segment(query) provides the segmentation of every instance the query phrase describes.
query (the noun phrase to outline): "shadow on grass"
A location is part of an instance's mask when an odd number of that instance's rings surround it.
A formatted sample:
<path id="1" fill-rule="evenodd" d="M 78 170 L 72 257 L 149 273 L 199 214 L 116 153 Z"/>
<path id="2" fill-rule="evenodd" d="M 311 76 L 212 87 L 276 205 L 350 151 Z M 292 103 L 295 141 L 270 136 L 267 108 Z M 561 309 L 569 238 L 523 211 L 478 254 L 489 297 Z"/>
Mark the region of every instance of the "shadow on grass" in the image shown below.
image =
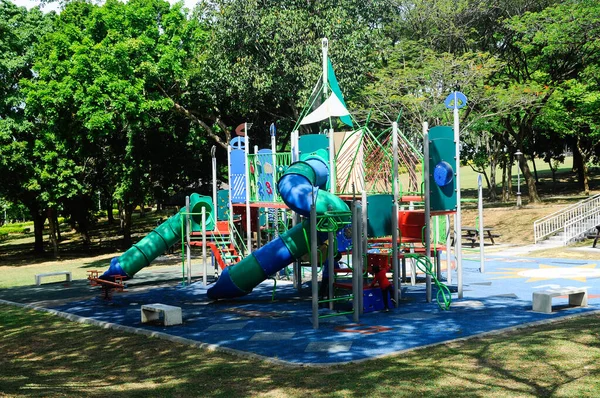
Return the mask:
<path id="1" fill-rule="evenodd" d="M 123 239 L 117 223 L 111 225 L 105 220 L 91 227 L 89 233 L 91 244 L 85 245 L 79 234 L 73 231 L 63 232 L 61 241 L 59 245 L 59 260 L 53 257 L 52 248 L 47 236 L 44 236 L 44 255 L 33 252 L 33 245 L 34 239 L 33 234 L 9 236 L 8 240 L 0 244 L 0 266 L 19 266 L 81 258 L 114 253 L 127 248 L 123 248 Z M 135 217 L 132 232 L 132 238 L 134 242 L 138 241 L 148 234 L 155 227 L 158 220 L 170 214 L 163 212 L 155 212 L 153 213 L 146 213 L 144 217 Z"/>
<path id="2" fill-rule="evenodd" d="M 261 361 L 212 352 L 171 342 L 78 324 L 46 314 L 0 305 L 3 321 L 0 325 L 3 341 L 3 354 L 0 360 L 3 369 L 1 391 L 7 395 L 64 396 L 176 396 L 185 397 L 208 396 L 222 397 L 270 395 L 275 396 L 341 396 L 352 397 L 375 396 L 485 396 L 491 393 L 513 396 L 552 396 L 558 393 L 575 396 L 593 396 L 598 386 L 598 356 L 600 349 L 597 333 L 600 327 L 600 316 L 589 316 L 525 330 L 422 349 L 391 357 L 361 363 L 321 368 L 285 367 Z M 373 337 L 377 339 L 386 338 L 384 334 Z"/>

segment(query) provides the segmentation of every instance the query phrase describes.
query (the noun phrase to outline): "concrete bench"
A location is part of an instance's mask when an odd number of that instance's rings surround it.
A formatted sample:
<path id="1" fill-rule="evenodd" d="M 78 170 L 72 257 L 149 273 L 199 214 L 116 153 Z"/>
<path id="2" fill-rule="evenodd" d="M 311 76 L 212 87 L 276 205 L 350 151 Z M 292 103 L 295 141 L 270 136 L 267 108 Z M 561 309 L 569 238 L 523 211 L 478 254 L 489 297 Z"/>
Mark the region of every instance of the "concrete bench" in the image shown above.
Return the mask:
<path id="1" fill-rule="evenodd" d="M 150 321 L 155 321 L 160 319 L 162 313 L 163 324 L 166 326 L 182 324 L 182 311 L 180 307 L 172 306 L 163 304 L 155 303 L 156 304 L 141 305 L 141 322 L 146 323 Z"/>
<path id="2" fill-rule="evenodd" d="M 562 288 L 559 288 L 533 292 L 533 312 L 552 313 L 552 298 L 562 296 L 568 296 L 569 304 L 571 306 L 577 306 L 586 307 L 588 298 L 587 292 L 587 288 L 583 287 L 580 288 L 576 287 L 566 287 Z"/>
<path id="3" fill-rule="evenodd" d="M 71 282 L 72 280 L 72 273 L 69 271 L 59 271 L 55 272 L 45 273 L 35 275 L 35 282 L 38 287 L 41 283 L 41 279 L 44 277 L 54 276 L 65 275 L 66 277 L 66 282 Z"/>

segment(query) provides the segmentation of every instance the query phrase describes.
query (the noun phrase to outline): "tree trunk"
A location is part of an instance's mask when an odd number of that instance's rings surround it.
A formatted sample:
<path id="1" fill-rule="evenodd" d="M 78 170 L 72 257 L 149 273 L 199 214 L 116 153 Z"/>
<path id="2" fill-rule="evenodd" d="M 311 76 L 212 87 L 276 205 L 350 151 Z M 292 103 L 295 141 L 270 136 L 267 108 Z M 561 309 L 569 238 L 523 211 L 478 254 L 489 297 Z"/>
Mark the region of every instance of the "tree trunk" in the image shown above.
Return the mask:
<path id="1" fill-rule="evenodd" d="M 88 224 L 88 211 L 92 205 L 92 201 L 86 196 L 78 196 L 73 198 L 71 202 L 71 216 L 73 220 L 77 222 L 77 229 L 82 239 L 84 245 L 89 245 L 91 240 L 90 240 Z"/>
<path id="2" fill-rule="evenodd" d="M 124 232 L 125 224 L 125 213 L 123 203 L 122 199 L 121 201 L 120 199 L 117 203 L 119 218 L 120 226 L 119 224 L 120 230 L 120 232 L 122 233 Z"/>
<path id="3" fill-rule="evenodd" d="M 34 209 L 30 209 L 31 215 L 33 219 L 34 223 L 34 237 L 35 235 L 34 252 L 37 254 L 44 254 L 44 242 L 43 235 L 44 223 L 46 218 L 45 215 L 36 208 Z"/>
<path id="4" fill-rule="evenodd" d="M 527 184 L 529 197 L 529 203 L 540 203 L 541 201 L 537 191 L 535 179 L 529 167 L 526 159 L 524 155 L 519 156 L 518 162 L 524 178 Z"/>
<path id="5" fill-rule="evenodd" d="M 55 209 L 51 208 L 47 208 L 47 218 L 49 222 L 49 235 L 50 241 L 52 245 L 53 251 L 53 256 L 55 259 L 58 258 L 58 243 L 56 233 L 56 220 Z"/>
<path id="6" fill-rule="evenodd" d="M 56 234 L 58 242 L 60 242 L 62 239 L 59 222 L 58 221 L 58 212 L 56 211 L 54 211 L 54 222 Z"/>
<path id="7" fill-rule="evenodd" d="M 554 168 L 552 164 L 552 160 L 551 158 L 548 162 L 552 175 L 552 192 L 555 192 L 556 188 L 556 175 L 557 169 Z"/>
<path id="8" fill-rule="evenodd" d="M 105 199 L 103 203 L 104 203 L 104 210 L 106 211 L 107 215 L 107 220 L 109 225 L 113 225 L 115 221 L 112 209 L 113 211 L 113 203 L 112 199 Z"/>
<path id="9" fill-rule="evenodd" d="M 123 245 L 125 249 L 131 247 L 132 243 L 131 231 L 132 229 L 132 214 L 135 206 L 132 204 L 128 204 L 123 207 L 124 211 L 120 214 L 123 214 L 123 219 L 120 221 L 123 226 L 123 235 L 124 239 L 123 241 Z"/>
<path id="10" fill-rule="evenodd" d="M 490 159 L 490 170 L 489 193 L 489 200 L 493 202 L 497 202 L 496 183 L 496 173 L 497 161 L 496 156 L 492 156 Z"/>
<path id="11" fill-rule="evenodd" d="M 539 180 L 536 165 L 535 160 L 535 156 L 532 156 L 532 162 L 534 173 L 535 179 L 535 183 L 538 184 L 539 182 Z"/>
<path id="12" fill-rule="evenodd" d="M 579 172 L 581 169 L 582 163 L 582 159 L 580 151 L 577 143 L 578 139 L 575 139 L 572 146 L 573 157 L 572 172 L 574 172 L 578 173 L 578 177 L 580 177 Z M 578 180 L 579 184 L 580 183 L 582 182 Z"/>
<path id="13" fill-rule="evenodd" d="M 583 190 L 586 195 L 590 196 L 589 177 L 587 163 L 588 158 L 585 150 L 580 136 L 577 136 L 576 147 L 579 154 L 580 163 L 578 166 L 578 181 L 580 186 Z"/>
<path id="14" fill-rule="evenodd" d="M 512 190 L 512 156 L 507 159 L 506 156 L 503 162 L 502 190 L 502 201 L 507 203 L 510 199 Z"/>

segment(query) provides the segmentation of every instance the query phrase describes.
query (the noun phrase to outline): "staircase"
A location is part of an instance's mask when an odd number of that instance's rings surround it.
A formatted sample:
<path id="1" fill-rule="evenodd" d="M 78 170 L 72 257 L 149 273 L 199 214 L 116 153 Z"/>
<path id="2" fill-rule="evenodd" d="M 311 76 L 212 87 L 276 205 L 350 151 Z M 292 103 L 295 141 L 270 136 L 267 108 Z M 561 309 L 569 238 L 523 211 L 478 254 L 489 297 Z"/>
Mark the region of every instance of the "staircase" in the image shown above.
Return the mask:
<path id="1" fill-rule="evenodd" d="M 242 258 L 238 251 L 235 244 L 235 240 L 231 231 L 228 221 L 218 221 L 214 230 L 207 233 L 207 240 L 206 245 L 214 258 L 216 263 L 221 270 L 228 266 L 238 263 Z M 202 242 L 198 239 L 190 241 L 190 245 L 195 246 L 202 246 Z M 194 233 L 193 236 L 197 238 L 201 235 L 198 233 Z"/>
<path id="2" fill-rule="evenodd" d="M 594 231 L 596 226 L 600 224 L 600 193 L 579 202 L 566 207 L 563 209 L 534 222 L 534 238 L 536 244 L 542 243 L 557 246 L 564 246 L 570 243 L 581 239 L 588 233 Z"/>

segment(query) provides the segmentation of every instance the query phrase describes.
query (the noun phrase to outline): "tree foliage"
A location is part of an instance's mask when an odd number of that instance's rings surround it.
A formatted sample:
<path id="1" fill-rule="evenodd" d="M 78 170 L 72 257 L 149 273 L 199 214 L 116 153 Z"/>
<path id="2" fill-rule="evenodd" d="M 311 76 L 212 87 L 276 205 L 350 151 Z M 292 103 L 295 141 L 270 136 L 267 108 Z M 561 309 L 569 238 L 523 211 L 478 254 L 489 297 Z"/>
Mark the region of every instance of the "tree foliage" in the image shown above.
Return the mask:
<path id="1" fill-rule="evenodd" d="M 496 164 L 502 168 L 502 199 L 508 199 L 515 151 L 525 153 L 519 160 L 531 201 L 539 200 L 534 173 L 529 168 L 538 157 L 552 165 L 564 157 L 565 146 L 574 151 L 582 191 L 589 192 L 588 166 L 600 159 L 600 123 L 597 110 L 600 103 L 600 6 L 593 0 L 511 0 L 490 3 L 479 0 L 323 0 L 226 0 L 202 1 L 191 11 L 163 0 L 109 0 L 100 5 L 86 0 L 67 1 L 58 16 L 18 7 L 6 0 L 0 2 L 0 198 L 26 205 L 36 222 L 36 250 L 43 250 L 41 230 L 45 218 L 54 219 L 58 211 L 69 216 L 85 237 L 93 200 L 100 194 L 107 209 L 118 204 L 127 245 L 132 210 L 138 205 L 189 189 L 202 190 L 209 183 L 210 146 L 217 144 L 220 164 L 225 162 L 225 149 L 237 124 L 253 121 L 252 144 L 263 145 L 268 139 L 268 126 L 275 121 L 282 149 L 321 71 L 321 38 L 326 37 L 337 76 L 353 116 L 383 130 L 401 114 L 401 128 L 418 142 L 423 121 L 433 125 L 451 123 L 451 115 L 442 103 L 451 90 L 460 90 L 469 98 L 468 106 L 460 111 L 463 158 L 480 172 L 492 165 L 488 181 L 491 199 L 496 200 Z"/>

